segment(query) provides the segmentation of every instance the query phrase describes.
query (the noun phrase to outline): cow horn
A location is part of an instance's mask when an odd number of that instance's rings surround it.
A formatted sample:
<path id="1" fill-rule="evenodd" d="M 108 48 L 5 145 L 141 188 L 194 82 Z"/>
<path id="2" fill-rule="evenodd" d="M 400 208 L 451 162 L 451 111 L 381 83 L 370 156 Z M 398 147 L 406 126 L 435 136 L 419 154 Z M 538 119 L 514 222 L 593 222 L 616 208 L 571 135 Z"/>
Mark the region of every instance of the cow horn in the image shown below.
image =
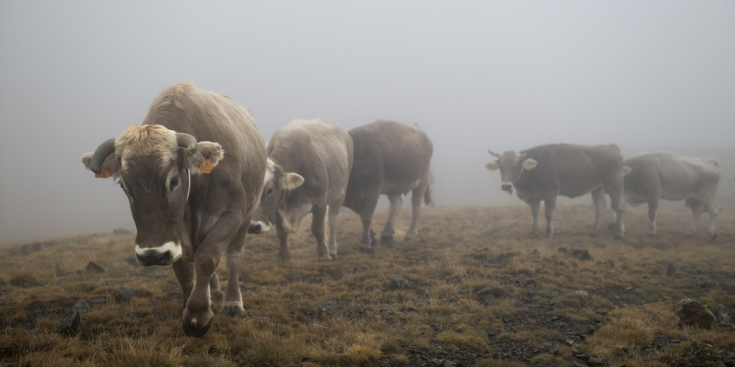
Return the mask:
<path id="1" fill-rule="evenodd" d="M 185 149 L 185 155 L 190 156 L 197 152 L 197 141 L 195 137 L 189 134 L 183 133 L 177 133 L 177 140 L 178 146 Z"/>
<path id="2" fill-rule="evenodd" d="M 491 155 L 496 157 L 499 158 L 500 158 L 500 155 L 491 151 L 488 148 L 488 151 Z"/>
<path id="3" fill-rule="evenodd" d="M 104 163 L 107 158 L 110 154 L 114 153 L 115 149 L 114 142 L 115 144 L 115 138 L 111 138 L 102 143 L 95 151 L 90 163 L 90 169 L 96 174 L 100 174 Z"/>

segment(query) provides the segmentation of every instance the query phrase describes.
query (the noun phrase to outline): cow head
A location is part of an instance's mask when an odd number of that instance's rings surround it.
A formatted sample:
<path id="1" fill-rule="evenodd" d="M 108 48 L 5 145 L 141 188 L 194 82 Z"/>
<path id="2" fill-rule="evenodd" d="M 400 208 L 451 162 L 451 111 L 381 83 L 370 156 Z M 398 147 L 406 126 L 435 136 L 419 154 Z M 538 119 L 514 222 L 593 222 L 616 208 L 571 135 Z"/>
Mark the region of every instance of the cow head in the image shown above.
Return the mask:
<path id="1" fill-rule="evenodd" d="M 300 186 L 304 183 L 304 179 L 300 174 L 289 172 L 285 172 L 280 165 L 270 158 L 268 158 L 262 194 L 259 207 L 254 214 L 248 232 L 251 233 L 263 233 L 270 229 L 269 225 L 275 223 L 278 215 L 280 214 L 287 230 L 291 231 L 292 226 L 291 222 L 282 207 L 288 192 Z"/>
<path id="2" fill-rule="evenodd" d="M 160 125 L 132 125 L 122 134 L 101 144 L 94 153 L 87 153 L 82 156 L 84 166 L 95 173 L 95 177 L 103 178 L 112 177 L 118 183 L 128 198 L 132 214 L 137 230 L 135 254 L 138 260 L 143 266 L 171 264 L 182 256 L 182 238 L 185 234 L 184 223 L 184 213 L 190 190 L 192 177 L 207 172 L 223 159 L 224 152 L 220 144 L 206 141 L 198 142 L 192 135 L 176 132 Z"/>
<path id="3" fill-rule="evenodd" d="M 491 155 L 498 158 L 497 160 L 486 164 L 486 168 L 491 171 L 494 171 L 500 169 L 501 175 L 501 189 L 512 195 L 513 191 L 513 186 L 520 178 L 524 171 L 534 169 L 537 165 L 537 161 L 532 158 L 528 158 L 524 154 L 514 151 L 506 151 L 501 154 L 494 153 L 488 149 L 488 151 Z"/>

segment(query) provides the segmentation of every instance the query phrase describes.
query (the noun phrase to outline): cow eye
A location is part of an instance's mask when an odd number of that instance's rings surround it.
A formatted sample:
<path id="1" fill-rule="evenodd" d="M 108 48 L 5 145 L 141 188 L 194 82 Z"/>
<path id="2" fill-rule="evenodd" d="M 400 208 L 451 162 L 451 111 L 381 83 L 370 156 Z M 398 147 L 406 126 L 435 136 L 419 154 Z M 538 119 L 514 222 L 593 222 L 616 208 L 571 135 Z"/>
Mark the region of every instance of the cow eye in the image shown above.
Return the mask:
<path id="1" fill-rule="evenodd" d="M 170 186 L 169 187 L 170 191 L 173 191 L 176 186 L 177 186 L 179 182 L 179 178 L 177 177 L 173 177 L 170 182 Z"/>
<path id="2" fill-rule="evenodd" d="M 119 181 L 118 183 L 120 187 L 124 190 L 125 189 L 123 184 L 122 181 Z"/>

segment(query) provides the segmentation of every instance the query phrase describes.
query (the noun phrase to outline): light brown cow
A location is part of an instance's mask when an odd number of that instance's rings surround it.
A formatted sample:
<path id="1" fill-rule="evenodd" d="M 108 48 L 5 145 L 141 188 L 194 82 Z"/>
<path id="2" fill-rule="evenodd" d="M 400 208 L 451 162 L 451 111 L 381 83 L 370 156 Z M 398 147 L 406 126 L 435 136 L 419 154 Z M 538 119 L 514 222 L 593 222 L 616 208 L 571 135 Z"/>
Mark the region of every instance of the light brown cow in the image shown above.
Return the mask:
<path id="1" fill-rule="evenodd" d="M 261 233 L 268 230 L 268 223 L 275 223 L 280 244 L 279 261 L 284 262 L 291 258 L 287 243 L 288 234 L 296 232 L 305 216 L 311 212 L 313 217 L 311 228 L 317 242 L 317 256 L 319 261 L 336 260 L 337 252 L 336 236 L 339 213 L 343 203 L 353 161 L 353 144 L 350 135 L 338 126 L 317 120 L 295 120 L 275 132 L 267 148 L 268 163 L 260 206 L 254 214 L 250 233 Z M 329 240 L 325 241 L 325 219 L 328 210 L 329 216 Z"/>
<path id="2" fill-rule="evenodd" d="M 354 143 L 354 164 L 351 172 L 344 205 L 359 214 L 362 220 L 363 228 L 360 250 L 366 252 L 372 252 L 377 241 L 375 234 L 371 227 L 373 216 L 380 194 L 387 195 L 390 201 L 390 215 L 381 235 L 381 243 L 391 243 L 394 232 L 394 223 L 402 204 L 401 196 L 411 191 L 413 214 L 411 225 L 405 237 L 408 241 L 418 236 L 418 225 L 422 200 L 428 205 L 431 201 L 431 194 L 429 186 L 431 157 L 433 153 L 433 145 L 425 132 L 416 125 L 384 120 L 380 120 L 348 131 Z"/>
<path id="3" fill-rule="evenodd" d="M 84 165 L 99 177 L 111 176 L 118 181 L 127 196 L 137 231 L 135 252 L 138 260 L 144 266 L 171 264 L 182 288 L 184 305 L 183 318 L 184 332 L 190 336 L 202 336 L 208 331 L 213 316 L 211 294 L 221 294 L 219 283 L 215 270 L 224 254 L 228 271 L 228 280 L 221 311 L 231 315 L 239 315 L 244 311 L 238 278 L 242 248 L 252 213 L 260 198 L 266 166 L 266 156 L 264 140 L 250 111 L 223 95 L 202 89 L 188 81 L 165 89 L 155 98 L 141 126 L 133 125 L 122 134 L 101 144 L 94 153 L 87 153 L 82 158 Z"/>
<path id="4" fill-rule="evenodd" d="M 669 200 L 685 200 L 686 205 L 692 210 L 693 218 L 687 235 L 693 236 L 702 213 L 706 210 L 710 215 L 709 234 L 713 240 L 717 237 L 715 226 L 720 207 L 714 200 L 720 178 L 719 162 L 714 158 L 693 158 L 665 152 L 643 154 L 627 159 L 624 164 L 633 170 L 624 178 L 625 188 L 625 201 L 633 206 L 637 206 L 645 202 L 648 204 L 648 211 L 650 222 L 649 235 L 655 236 L 657 230 L 656 221 L 657 211 L 660 199 Z"/>
<path id="5" fill-rule="evenodd" d="M 623 199 L 623 178 L 625 171 L 619 148 L 615 145 L 586 146 L 567 144 L 552 144 L 539 146 L 519 152 L 507 151 L 502 154 L 489 153 L 499 159 L 487 164 L 486 168 L 491 171 L 500 169 L 502 182 L 501 189 L 512 194 L 514 186 L 519 197 L 531 206 L 533 217 L 533 233 L 539 233 L 538 217 L 540 209 L 540 202 L 544 201 L 547 224 L 546 233 L 547 237 L 553 237 L 554 233 L 552 219 L 556 201 L 558 195 L 574 198 L 591 192 L 596 209 L 596 218 L 590 235 L 594 236 L 598 235 L 606 205 L 604 197 L 605 191 L 610 195 L 612 208 L 617 214 L 617 222 L 616 239 L 622 239 L 625 231 L 622 219 Z"/>

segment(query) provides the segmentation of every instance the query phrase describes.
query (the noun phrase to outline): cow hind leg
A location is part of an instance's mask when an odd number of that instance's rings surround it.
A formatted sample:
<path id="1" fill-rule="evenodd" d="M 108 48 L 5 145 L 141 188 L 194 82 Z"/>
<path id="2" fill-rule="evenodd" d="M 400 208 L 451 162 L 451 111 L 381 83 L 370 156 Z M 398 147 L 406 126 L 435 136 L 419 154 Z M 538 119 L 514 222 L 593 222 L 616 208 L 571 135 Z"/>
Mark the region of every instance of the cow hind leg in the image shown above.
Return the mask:
<path id="1" fill-rule="evenodd" d="M 277 236 L 279 240 L 279 248 L 278 263 L 285 263 L 289 261 L 291 256 L 289 251 L 287 239 L 288 239 L 288 233 L 283 224 L 283 220 L 279 215 L 276 219 L 276 224 Z"/>
<path id="2" fill-rule="evenodd" d="M 329 227 L 328 246 L 328 251 L 330 256 L 332 260 L 336 260 L 337 256 L 337 231 L 339 216 L 343 201 L 344 197 L 343 197 L 329 204 L 328 209 L 328 223 Z"/>
<path id="3" fill-rule="evenodd" d="M 601 187 L 592 191 L 592 197 L 594 205 L 595 205 L 596 213 L 595 221 L 593 225 L 592 231 L 590 232 L 590 236 L 595 237 L 599 234 L 601 226 L 602 218 L 604 214 L 606 207 L 606 203 L 604 195 L 604 189 Z"/>
<path id="4" fill-rule="evenodd" d="M 692 212 L 693 217 L 688 231 L 686 235 L 688 237 L 692 237 L 696 234 L 696 229 L 700 220 L 702 214 L 704 210 L 704 206 L 698 201 L 696 199 L 690 198 L 685 201 L 686 206 L 690 208 Z"/>
<path id="5" fill-rule="evenodd" d="M 545 211 L 545 217 L 547 222 L 546 235 L 547 238 L 552 238 L 555 233 L 552 222 L 553 217 L 553 213 L 555 209 L 556 196 L 555 196 L 544 199 Z"/>
<path id="6" fill-rule="evenodd" d="M 420 185 L 412 191 L 412 221 L 409 230 L 406 234 L 405 239 L 410 240 L 415 239 L 418 235 L 418 226 L 421 212 L 422 208 L 422 200 L 424 200 L 426 192 L 429 190 L 428 184 Z"/>
<path id="7" fill-rule="evenodd" d="M 394 227 L 396 219 L 399 214 L 401 210 L 402 204 L 402 198 L 400 194 L 398 195 L 389 196 L 390 208 L 388 220 L 381 234 L 381 244 L 386 245 L 391 245 L 395 231 Z"/>
<path id="8" fill-rule="evenodd" d="M 239 273 L 242 257 L 242 250 L 250 221 L 246 220 L 233 240 L 229 244 L 226 249 L 225 254 L 226 259 L 225 263 L 228 273 L 227 284 L 224 297 L 224 301 L 222 305 L 222 312 L 233 317 L 241 316 L 244 312 L 242 297 L 239 281 Z"/>
<path id="9" fill-rule="evenodd" d="M 366 253 L 374 253 L 374 247 L 377 243 L 375 232 L 372 229 L 372 222 L 373 216 L 377 203 L 379 197 L 379 193 L 375 193 L 373 194 L 366 194 L 365 200 L 359 214 L 360 215 L 363 228 L 363 232 L 359 249 L 359 251 Z"/>
<path id="10" fill-rule="evenodd" d="M 648 213 L 650 224 L 648 234 L 650 237 L 656 236 L 657 232 L 657 223 L 656 225 L 657 212 L 659 204 L 659 200 L 657 197 L 648 201 Z"/>
<path id="11" fill-rule="evenodd" d="M 611 206 L 615 214 L 617 227 L 615 231 L 615 240 L 621 240 L 624 238 L 625 228 L 623 218 L 623 208 L 624 210 L 623 194 L 622 190 L 614 190 L 611 188 L 606 188 L 606 190 L 609 194 L 611 201 Z"/>
<path id="12" fill-rule="evenodd" d="M 713 202 L 709 202 L 709 203 L 705 205 L 705 208 L 709 214 L 710 218 L 710 224 L 709 222 L 708 232 L 711 238 L 711 239 L 715 240 L 717 238 L 716 227 L 716 222 L 720 209 L 718 205 Z"/>
<path id="13" fill-rule="evenodd" d="M 327 209 L 326 206 L 314 205 L 312 209 L 312 222 L 311 229 L 316 239 L 317 245 L 317 261 L 328 261 L 332 259 L 329 254 L 325 237 L 325 221 Z"/>
<path id="14" fill-rule="evenodd" d="M 531 208 L 533 220 L 532 229 L 532 230 L 531 234 L 536 235 L 540 234 L 539 223 L 540 201 L 534 201 L 529 203 L 529 204 Z"/>

